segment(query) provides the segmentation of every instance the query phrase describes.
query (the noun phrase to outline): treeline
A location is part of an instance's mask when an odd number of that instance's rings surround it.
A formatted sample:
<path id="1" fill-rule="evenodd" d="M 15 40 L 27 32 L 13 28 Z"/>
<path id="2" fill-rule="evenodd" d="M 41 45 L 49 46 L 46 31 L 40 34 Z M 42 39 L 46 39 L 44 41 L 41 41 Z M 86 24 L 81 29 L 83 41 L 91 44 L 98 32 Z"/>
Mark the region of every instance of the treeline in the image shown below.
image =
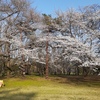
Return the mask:
<path id="1" fill-rule="evenodd" d="M 100 64 L 100 5 L 96 4 L 90 5 L 85 7 L 78 10 L 72 9 L 70 9 L 64 12 L 59 10 L 54 13 L 56 13 L 56 17 L 54 18 L 50 15 L 43 14 L 39 14 L 35 9 L 30 7 L 30 3 L 26 0 L 0 0 L 0 75 L 3 76 L 18 75 L 31 74 L 34 72 L 38 73 L 43 76 L 45 73 L 47 78 L 48 74 L 68 74 L 83 75 L 81 74 L 86 75 L 91 74 L 89 75 L 99 74 Z"/>

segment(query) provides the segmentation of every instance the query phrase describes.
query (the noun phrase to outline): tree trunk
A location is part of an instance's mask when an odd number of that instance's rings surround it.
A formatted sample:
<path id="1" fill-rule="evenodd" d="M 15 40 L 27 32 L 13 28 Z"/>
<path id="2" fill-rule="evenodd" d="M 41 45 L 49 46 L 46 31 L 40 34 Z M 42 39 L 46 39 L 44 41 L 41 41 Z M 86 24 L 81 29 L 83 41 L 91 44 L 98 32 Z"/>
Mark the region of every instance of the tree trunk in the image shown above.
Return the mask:
<path id="1" fill-rule="evenodd" d="M 46 46 L 46 80 L 48 77 L 48 41 L 47 39 Z"/>

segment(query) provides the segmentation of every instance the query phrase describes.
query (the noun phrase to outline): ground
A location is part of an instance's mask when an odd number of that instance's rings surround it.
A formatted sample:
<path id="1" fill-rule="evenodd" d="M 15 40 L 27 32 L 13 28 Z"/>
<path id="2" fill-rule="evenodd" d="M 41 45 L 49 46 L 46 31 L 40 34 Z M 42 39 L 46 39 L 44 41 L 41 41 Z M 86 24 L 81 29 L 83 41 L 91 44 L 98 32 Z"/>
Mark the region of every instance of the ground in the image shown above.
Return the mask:
<path id="1" fill-rule="evenodd" d="M 50 76 L 48 80 L 43 77 L 35 76 L 25 76 L 27 77 L 17 78 L 10 78 L 4 79 L 5 87 L 0 88 L 0 100 L 100 100 L 100 78 L 99 76 L 91 77 L 85 77 L 79 76 L 81 77 L 75 76 L 71 76 L 67 77 L 59 76 L 60 77 L 56 76 L 51 77 Z"/>

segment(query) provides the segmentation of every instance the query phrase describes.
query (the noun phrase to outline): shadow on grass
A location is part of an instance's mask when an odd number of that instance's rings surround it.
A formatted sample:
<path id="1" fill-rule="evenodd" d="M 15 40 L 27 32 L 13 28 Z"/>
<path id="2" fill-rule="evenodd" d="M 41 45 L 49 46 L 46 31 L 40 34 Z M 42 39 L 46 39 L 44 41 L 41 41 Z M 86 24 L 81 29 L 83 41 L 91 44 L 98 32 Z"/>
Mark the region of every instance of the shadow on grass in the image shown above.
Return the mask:
<path id="1" fill-rule="evenodd" d="M 0 94 L 0 100 L 34 100 L 36 95 L 36 93 L 30 92 L 21 92 L 19 88 L 16 89 L 6 90 L 1 91 Z"/>
<path id="2" fill-rule="evenodd" d="M 100 76 L 89 76 L 83 77 L 85 76 L 81 76 L 69 75 L 71 76 L 65 75 L 58 75 L 54 76 L 51 76 L 55 78 L 54 79 L 60 83 L 64 84 L 62 83 L 67 84 L 65 83 L 70 84 L 71 84 L 71 83 L 79 86 L 80 85 L 89 86 L 89 87 L 93 86 L 93 87 L 97 86 L 100 87 Z"/>

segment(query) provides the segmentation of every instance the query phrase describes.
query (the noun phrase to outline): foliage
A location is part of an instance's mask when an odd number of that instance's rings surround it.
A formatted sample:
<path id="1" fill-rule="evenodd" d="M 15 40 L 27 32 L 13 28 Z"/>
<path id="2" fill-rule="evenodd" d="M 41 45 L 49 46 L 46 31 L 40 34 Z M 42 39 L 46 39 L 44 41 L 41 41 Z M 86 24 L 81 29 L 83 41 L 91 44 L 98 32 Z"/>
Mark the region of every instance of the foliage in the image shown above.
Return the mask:
<path id="1" fill-rule="evenodd" d="M 38 62 L 40 64 L 40 68 L 36 68 L 43 71 L 43 69 L 47 71 L 48 73 L 47 68 L 49 67 L 50 71 L 54 74 L 57 70 L 59 70 L 64 73 L 71 73 L 68 70 L 74 69 L 75 72 L 76 68 L 78 73 L 78 67 L 85 67 L 85 62 L 89 62 L 88 66 L 92 69 L 94 69 L 91 67 L 97 67 L 97 65 L 99 69 L 100 62 L 96 60 L 97 54 L 99 58 L 99 47 L 100 41 L 99 43 L 100 27 L 99 21 L 100 17 L 100 6 L 98 5 L 93 5 L 87 6 L 77 11 L 73 9 L 69 9 L 69 10 L 65 12 L 59 11 L 55 12 L 57 13 L 57 17 L 56 18 L 52 18 L 52 17 L 53 16 L 44 14 L 40 15 L 40 14 L 36 12 L 36 10 L 30 7 L 30 3 L 26 0 L 0 0 L 0 50 L 0 54 L 1 66 L 0 71 L 3 75 L 4 73 L 9 76 L 10 73 L 16 72 L 16 69 L 18 70 L 17 73 L 21 72 L 21 74 L 27 73 L 30 74 L 30 71 L 33 64 L 36 66 Z M 47 65 L 48 67 L 45 68 L 43 67 Z M 91 65 L 90 67 L 91 63 L 93 63 L 92 66 Z M 14 65 L 16 68 L 13 67 Z"/>

